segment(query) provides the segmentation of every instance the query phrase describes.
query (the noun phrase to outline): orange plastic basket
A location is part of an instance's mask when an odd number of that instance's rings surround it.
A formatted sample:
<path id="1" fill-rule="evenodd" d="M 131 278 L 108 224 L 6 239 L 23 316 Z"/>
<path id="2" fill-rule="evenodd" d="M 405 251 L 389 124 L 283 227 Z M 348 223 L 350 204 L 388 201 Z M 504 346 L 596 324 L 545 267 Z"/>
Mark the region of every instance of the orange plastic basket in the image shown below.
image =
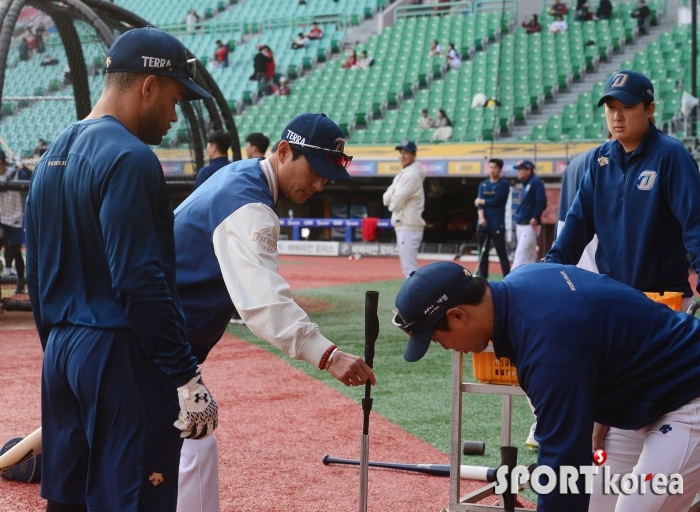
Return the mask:
<path id="1" fill-rule="evenodd" d="M 507 358 L 496 359 L 492 346 L 490 343 L 486 350 L 480 353 L 472 353 L 473 367 L 474 375 L 477 380 L 483 383 L 510 385 L 519 385 L 516 369 Z"/>
<path id="2" fill-rule="evenodd" d="M 672 309 L 676 311 L 682 311 L 682 304 L 683 292 L 665 292 L 661 293 L 649 292 L 644 292 L 646 296 L 655 301 L 661 303 L 665 304 Z"/>

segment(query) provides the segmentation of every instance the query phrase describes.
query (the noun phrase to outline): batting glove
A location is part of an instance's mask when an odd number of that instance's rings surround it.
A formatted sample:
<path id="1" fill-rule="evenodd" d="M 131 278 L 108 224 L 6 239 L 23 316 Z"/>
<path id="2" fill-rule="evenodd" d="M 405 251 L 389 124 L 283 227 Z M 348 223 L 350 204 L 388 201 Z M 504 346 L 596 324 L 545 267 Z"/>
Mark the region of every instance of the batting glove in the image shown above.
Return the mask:
<path id="1" fill-rule="evenodd" d="M 189 439 L 202 439 L 213 433 L 218 424 L 218 408 L 217 404 L 204 384 L 201 375 L 201 368 L 197 368 L 195 376 L 186 384 L 177 388 L 178 397 L 181 410 L 174 426 L 182 431 L 181 437 Z"/>

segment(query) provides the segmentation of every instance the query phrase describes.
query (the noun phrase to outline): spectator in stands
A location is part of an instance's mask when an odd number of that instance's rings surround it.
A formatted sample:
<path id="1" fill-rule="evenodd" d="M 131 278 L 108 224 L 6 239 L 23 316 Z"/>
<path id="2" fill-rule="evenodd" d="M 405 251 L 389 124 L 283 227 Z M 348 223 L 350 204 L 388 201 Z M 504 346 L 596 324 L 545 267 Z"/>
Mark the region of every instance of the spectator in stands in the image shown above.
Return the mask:
<path id="1" fill-rule="evenodd" d="M 568 25 L 561 15 L 557 15 L 554 21 L 550 24 L 549 31 L 555 33 L 564 32 L 568 30 Z"/>
<path id="2" fill-rule="evenodd" d="M 360 69 L 366 69 L 373 65 L 374 61 L 373 57 L 369 57 L 366 50 L 364 50 L 361 55 L 361 57 L 358 61 L 356 67 Z"/>
<path id="3" fill-rule="evenodd" d="M 541 31 L 541 26 L 539 23 L 537 14 L 532 14 L 530 18 L 523 20 L 521 25 L 527 33 L 537 33 Z"/>
<path id="4" fill-rule="evenodd" d="M 450 42 L 448 52 L 446 58 L 449 68 L 453 70 L 460 70 L 462 63 L 459 53 L 457 52 L 453 43 Z"/>
<path id="5" fill-rule="evenodd" d="M 401 172 L 395 176 L 391 184 L 383 196 L 383 203 L 392 214 L 391 223 L 395 230 L 400 262 L 403 273 L 406 278 L 418 268 L 417 255 L 423 236 L 423 232 L 425 225 L 422 215 L 424 209 L 425 197 L 423 183 L 425 179 L 425 171 L 416 160 L 417 152 L 417 145 L 412 141 L 404 140 L 395 148 L 399 153 L 398 159 L 402 167 Z"/>
<path id="6" fill-rule="evenodd" d="M 440 141 L 447 141 L 451 136 L 453 131 L 452 124 L 446 113 L 444 109 L 439 109 L 437 113 L 437 119 L 435 125 L 435 130 L 431 138 L 431 142 Z"/>
<path id="7" fill-rule="evenodd" d="M 343 64 L 341 68 L 348 69 L 356 67 L 358 59 L 355 50 L 352 50 L 349 56 Z"/>
<path id="8" fill-rule="evenodd" d="M 283 76 L 279 78 L 279 85 L 272 85 L 272 94 L 280 96 L 286 96 L 290 94 L 291 90 L 287 83 L 287 78 Z"/>
<path id="9" fill-rule="evenodd" d="M 568 8 L 565 4 L 561 3 L 561 0 L 554 0 L 553 6 L 548 10 L 548 14 L 555 16 L 559 15 L 563 17 L 564 15 L 568 13 Z"/>
<path id="10" fill-rule="evenodd" d="M 306 37 L 310 40 L 318 40 L 322 38 L 323 36 L 323 31 L 319 26 L 317 22 L 313 22 L 312 24 L 312 28 L 307 32 Z"/>
<path id="11" fill-rule="evenodd" d="M 305 48 L 310 41 L 309 40 L 302 32 L 298 33 L 296 37 L 292 39 L 291 46 L 291 48 L 296 50 L 297 49 Z"/>
<path id="12" fill-rule="evenodd" d="M 19 48 L 19 56 L 20 60 L 24 61 L 28 61 L 30 57 L 30 50 L 27 38 L 23 37 L 20 43 Z"/>
<path id="13" fill-rule="evenodd" d="M 254 72 L 249 79 L 260 81 L 258 82 L 264 81 L 267 71 L 267 66 L 269 59 L 268 55 L 262 50 L 266 47 L 263 45 L 258 45 L 258 53 L 254 56 L 253 60 L 254 68 Z"/>
<path id="14" fill-rule="evenodd" d="M 34 156 L 39 157 L 43 156 L 43 154 L 47 151 L 48 147 L 45 140 L 43 138 L 39 138 L 37 144 L 34 149 L 33 154 Z"/>
<path id="15" fill-rule="evenodd" d="M 39 24 L 34 32 L 36 41 L 36 53 L 43 53 L 45 50 L 45 39 L 46 31 L 43 24 Z"/>
<path id="16" fill-rule="evenodd" d="M 438 56 L 442 54 L 442 50 L 441 46 L 438 41 L 439 40 L 433 40 L 431 43 L 430 49 L 429 56 L 432 57 Z"/>
<path id="17" fill-rule="evenodd" d="M 646 34 L 648 29 L 650 17 L 650 11 L 644 0 L 639 0 L 638 4 L 638 8 L 633 11 L 631 15 L 632 19 L 636 17 L 640 35 Z"/>
<path id="18" fill-rule="evenodd" d="M 426 129 L 435 127 L 436 123 L 434 119 L 429 116 L 428 109 L 423 109 L 422 112 L 421 117 L 419 120 L 419 124 L 421 131 Z"/>
<path id="19" fill-rule="evenodd" d="M 215 60 L 219 68 L 227 68 L 229 63 L 228 58 L 229 50 L 228 46 L 224 44 L 221 40 L 217 40 L 216 43 L 217 47 L 215 51 Z"/>
<path id="20" fill-rule="evenodd" d="M 51 66 L 56 65 L 59 63 L 58 59 L 52 57 L 49 53 L 45 54 L 40 64 L 40 66 Z"/>
<path id="21" fill-rule="evenodd" d="M 269 138 L 262 133 L 255 132 L 248 135 L 246 142 L 245 150 L 247 158 L 265 158 L 265 154 L 270 144 Z"/>
<path id="22" fill-rule="evenodd" d="M 272 50 L 268 45 L 264 45 L 262 50 L 264 54 L 268 59 L 266 63 L 266 72 L 265 76 L 267 86 L 271 84 L 275 74 L 276 64 L 274 58 L 274 54 Z"/>
<path id="23" fill-rule="evenodd" d="M 70 67 L 67 63 L 63 70 L 64 76 L 64 85 L 69 85 L 72 83 L 72 79 Z"/>
<path id="24" fill-rule="evenodd" d="M 16 275 L 18 280 L 15 294 L 25 293 L 25 266 L 21 251 L 23 231 L 24 203 L 21 192 L 9 190 L 0 194 L 0 223 L 4 233 L 5 249 L 4 253 L 6 266 L 5 271 L 5 277 Z M 22 162 L 20 158 L 15 159 L 15 169 L 8 173 L 8 166 L 6 154 L 0 149 L 0 181 L 5 182 L 16 180 L 30 180 L 31 172 Z M 12 267 L 14 261 L 16 272 Z"/>
<path id="25" fill-rule="evenodd" d="M 600 20 L 606 20 L 611 18 L 613 8 L 612 4 L 610 0 L 600 0 L 597 10 L 595 14 L 595 19 Z"/>
<path id="26" fill-rule="evenodd" d="M 221 131 L 215 131 L 208 136 L 206 150 L 209 160 L 209 165 L 204 167 L 198 171 L 194 187 L 194 191 L 200 186 L 217 171 L 231 162 L 228 159 L 228 152 L 231 145 L 231 138 L 228 133 Z"/>
<path id="27" fill-rule="evenodd" d="M 574 17 L 575 21 L 579 21 L 581 22 L 588 21 L 590 16 L 589 6 L 587 0 L 577 0 L 576 10 Z"/>
<path id="28" fill-rule="evenodd" d="M 196 26 L 200 21 L 200 16 L 196 12 L 196 11 L 193 7 L 185 17 L 184 22 L 185 20 L 186 28 L 187 32 L 193 32 L 196 30 Z"/>

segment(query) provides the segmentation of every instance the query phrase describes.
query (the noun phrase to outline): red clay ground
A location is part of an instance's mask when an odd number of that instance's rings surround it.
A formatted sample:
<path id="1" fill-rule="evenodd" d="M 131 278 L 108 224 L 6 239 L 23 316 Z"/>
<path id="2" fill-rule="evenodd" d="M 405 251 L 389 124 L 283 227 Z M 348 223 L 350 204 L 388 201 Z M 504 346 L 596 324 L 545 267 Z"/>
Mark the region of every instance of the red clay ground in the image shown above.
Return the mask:
<path id="1" fill-rule="evenodd" d="M 358 458 L 362 412 L 359 405 L 301 372 L 292 368 L 273 354 L 226 335 L 205 363 L 206 380 L 220 404 L 220 426 L 217 432 L 220 445 L 220 479 L 222 512 L 276 512 L 357 511 L 359 472 L 355 467 L 322 466 L 321 458 L 326 453 L 345 458 Z M 33 431 L 40 423 L 39 401 L 41 357 L 40 345 L 29 312 L 0 315 L 0 385 L 6 406 L 0 410 L 0 442 Z M 279 270 L 296 291 L 307 288 L 401 278 L 398 260 L 375 258 L 352 260 L 341 258 L 281 257 Z M 449 481 L 445 478 L 374 469 L 369 472 L 369 511 L 396 510 L 411 512 L 439 511 L 447 505 Z M 373 412 L 370 431 L 370 459 L 408 462 L 449 463 L 446 455 Z M 40 498 L 38 484 L 20 484 L 0 480 L 0 512 L 38 512 L 44 510 L 45 502 Z M 482 484 L 462 482 L 462 494 Z"/>

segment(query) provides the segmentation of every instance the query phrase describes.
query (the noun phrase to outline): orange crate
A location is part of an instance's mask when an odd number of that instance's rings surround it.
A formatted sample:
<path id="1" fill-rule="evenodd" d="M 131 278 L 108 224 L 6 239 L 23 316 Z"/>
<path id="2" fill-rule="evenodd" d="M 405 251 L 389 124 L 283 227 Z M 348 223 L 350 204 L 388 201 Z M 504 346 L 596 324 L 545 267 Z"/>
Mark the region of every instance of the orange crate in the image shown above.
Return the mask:
<path id="1" fill-rule="evenodd" d="M 507 358 L 496 359 L 492 346 L 490 343 L 486 350 L 480 353 L 472 353 L 474 375 L 477 380 L 484 383 L 511 385 L 519 385 L 516 369 Z"/>
<path id="2" fill-rule="evenodd" d="M 682 304 L 683 292 L 666 292 L 662 293 L 648 292 L 644 292 L 646 296 L 655 301 L 661 303 L 665 304 L 675 311 L 682 311 Z"/>

